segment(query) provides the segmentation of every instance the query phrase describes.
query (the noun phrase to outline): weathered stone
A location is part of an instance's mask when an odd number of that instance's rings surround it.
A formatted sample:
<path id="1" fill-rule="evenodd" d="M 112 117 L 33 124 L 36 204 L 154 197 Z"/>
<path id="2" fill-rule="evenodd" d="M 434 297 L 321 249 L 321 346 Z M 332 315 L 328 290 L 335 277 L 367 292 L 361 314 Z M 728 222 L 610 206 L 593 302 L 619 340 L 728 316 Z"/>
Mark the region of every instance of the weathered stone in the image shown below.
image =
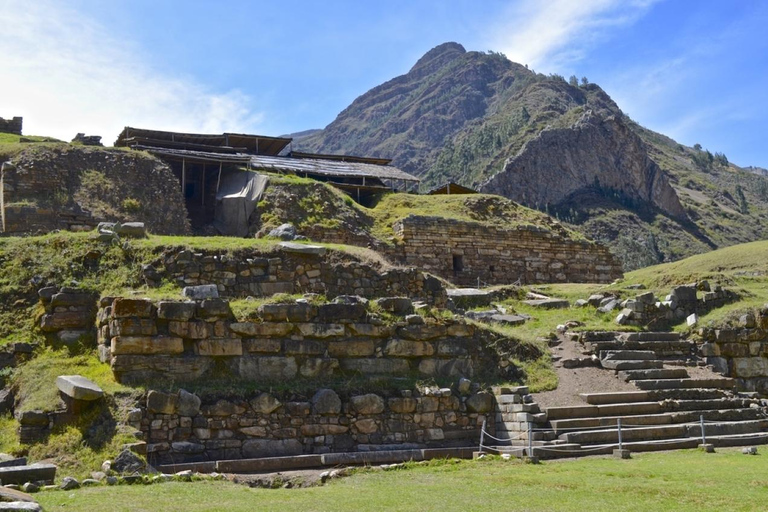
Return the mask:
<path id="1" fill-rule="evenodd" d="M 260 337 L 269 336 L 282 337 L 288 335 L 293 329 L 293 325 L 286 322 L 281 323 L 269 322 L 261 323 L 245 322 L 233 323 L 228 327 L 235 333 L 247 337 Z"/>
<path id="2" fill-rule="evenodd" d="M 385 311 L 398 315 L 405 315 L 413 313 L 413 304 L 410 298 L 406 297 L 388 297 L 377 299 L 375 302 L 379 307 Z"/>
<path id="3" fill-rule="evenodd" d="M 746 313 L 740 317 L 740 322 L 741 326 L 746 328 L 751 329 L 756 327 L 756 320 L 754 315 L 750 313 Z"/>
<path id="4" fill-rule="evenodd" d="M 358 372 L 362 374 L 378 374 L 399 375 L 409 373 L 410 367 L 407 360 L 403 359 L 369 358 L 350 358 L 340 360 L 340 365 L 342 370 L 350 372 Z"/>
<path id="5" fill-rule="evenodd" d="M 390 398 L 388 401 L 389 408 L 393 413 L 402 414 L 406 414 L 415 412 L 418 401 L 414 398 Z"/>
<path id="6" fill-rule="evenodd" d="M 303 244 L 292 242 L 280 242 L 279 247 L 282 251 L 287 252 L 300 254 L 321 256 L 326 253 L 325 247 L 315 245 Z"/>
<path id="7" fill-rule="evenodd" d="M 287 241 L 291 241 L 295 239 L 297 235 L 296 229 L 293 225 L 289 223 L 285 223 L 271 230 L 268 235 L 270 237 L 277 238 L 281 240 Z"/>
<path id="8" fill-rule="evenodd" d="M 308 322 L 317 315 L 317 307 L 309 304 L 301 303 L 294 303 L 292 304 L 267 304 L 260 306 L 258 311 L 260 316 L 267 322 Z"/>
<path id="9" fill-rule="evenodd" d="M 186 390 L 180 389 L 178 393 L 177 412 L 178 416 L 191 417 L 196 416 L 200 412 L 201 399 L 195 394 L 187 392 Z"/>
<path id="10" fill-rule="evenodd" d="M 89 312 L 83 311 L 69 311 L 52 314 L 44 314 L 41 320 L 41 329 L 46 332 L 52 332 L 67 329 L 71 329 L 82 328 L 88 325 L 92 320 L 92 316 Z"/>
<path id="11" fill-rule="evenodd" d="M 259 414 L 271 414 L 282 406 L 281 402 L 271 395 L 267 393 L 261 393 L 259 396 L 249 402 L 250 405 L 254 411 Z"/>
<path id="12" fill-rule="evenodd" d="M 147 396 L 147 410 L 152 413 L 175 414 L 178 401 L 178 395 L 172 394 L 168 394 L 154 390 L 150 390 Z"/>
<path id="13" fill-rule="evenodd" d="M 437 338 L 446 336 L 446 327 L 442 325 L 428 324 L 430 325 L 411 325 L 404 327 L 398 328 L 398 334 L 402 337 L 409 340 L 431 340 Z"/>
<path id="14" fill-rule="evenodd" d="M 68 292 L 62 291 L 51 296 L 51 306 L 56 307 L 62 306 L 63 307 L 81 306 L 94 307 L 96 304 L 96 298 L 93 294 L 84 292 Z"/>
<path id="15" fill-rule="evenodd" d="M 416 357 L 429 356 L 433 355 L 435 351 L 432 343 L 422 341 L 418 341 L 391 339 L 387 344 L 384 350 L 386 355 L 398 357 Z"/>
<path id="16" fill-rule="evenodd" d="M 238 366 L 238 372 L 241 377 L 246 379 L 275 381 L 295 378 L 297 374 L 298 368 L 295 358 L 291 357 L 242 357 L 237 360 Z"/>
<path id="17" fill-rule="evenodd" d="M 367 323 L 349 323 L 348 327 L 352 335 L 359 336 L 378 338 L 388 337 L 391 336 L 393 330 L 392 326 L 386 325 L 375 325 Z"/>
<path id="18" fill-rule="evenodd" d="M 302 444 L 296 439 L 272 440 L 264 440 L 259 439 L 255 440 L 247 440 L 242 443 L 242 452 L 245 458 L 277 457 L 296 455 L 302 454 L 303 450 Z"/>
<path id="19" fill-rule="evenodd" d="M 277 339 L 265 339 L 251 339 L 243 340 L 243 347 L 245 351 L 256 353 L 268 353 L 275 354 L 280 352 L 282 348 L 282 342 Z"/>
<path id="20" fill-rule="evenodd" d="M 232 402 L 225 400 L 219 400 L 214 404 L 205 405 L 201 409 L 204 416 L 225 416 L 238 415 L 243 413 L 247 410 L 245 408 Z"/>
<path id="21" fill-rule="evenodd" d="M 158 310 L 157 314 L 159 319 L 171 320 L 183 322 L 189 321 L 195 314 L 197 306 L 194 302 L 184 302 L 160 301 L 158 304 Z"/>
<path id="22" fill-rule="evenodd" d="M 233 317 L 233 315 L 228 301 L 221 299 L 211 298 L 213 299 L 206 299 L 201 302 L 198 307 L 198 313 L 201 317 L 206 318 L 218 317 L 225 318 Z"/>
<path id="23" fill-rule="evenodd" d="M 16 418 L 22 426 L 29 426 L 48 427 L 50 420 L 48 413 L 37 410 L 18 412 L 17 411 Z"/>
<path id="24" fill-rule="evenodd" d="M 113 303 L 112 308 L 112 314 L 114 318 L 136 317 L 143 318 L 151 318 L 153 313 L 154 307 L 153 303 L 150 300 L 140 299 L 116 298 Z"/>
<path id="25" fill-rule="evenodd" d="M 125 222 L 123 223 L 116 223 L 114 227 L 114 232 L 119 235 L 123 237 L 132 238 L 142 238 L 146 236 L 146 231 L 144 222 Z"/>
<path id="26" fill-rule="evenodd" d="M 454 359 L 445 360 L 439 359 L 424 359 L 419 363 L 418 370 L 421 374 L 431 376 L 454 377 L 471 377 L 473 373 L 473 369 L 470 361 L 466 359 Z"/>
<path id="27" fill-rule="evenodd" d="M 244 427 L 239 430 L 241 434 L 251 437 L 267 437 L 267 431 L 266 427 L 252 426 L 254 427 Z"/>
<path id="28" fill-rule="evenodd" d="M 157 328 L 154 319 L 129 317 L 127 318 L 121 318 L 113 320 L 110 324 L 110 329 L 112 336 L 151 336 L 157 334 Z"/>
<path id="29" fill-rule="evenodd" d="M 80 484 L 78 480 L 72 477 L 67 476 L 63 478 L 61 483 L 59 487 L 63 490 L 72 490 L 80 488 Z"/>
<path id="30" fill-rule="evenodd" d="M 40 481 L 53 483 L 57 469 L 56 465 L 44 463 L 35 463 L 27 466 L 22 466 L 4 467 L 0 468 L 0 480 L 4 485 L 13 484 L 22 484 L 29 481 L 36 482 Z M 12 492 L 15 496 L 11 496 L 11 489 L 5 488 L 0 489 L 0 495 L 4 500 L 8 497 L 14 498 L 19 495 L 24 494 L 17 491 Z"/>
<path id="31" fill-rule="evenodd" d="M 201 444 L 191 442 L 184 441 L 178 442 L 171 443 L 171 447 L 173 452 L 184 454 L 197 454 L 201 453 L 205 451 L 205 446 Z"/>
<path id="32" fill-rule="evenodd" d="M 335 370 L 339 368 L 339 363 L 338 359 L 332 358 L 307 358 L 301 365 L 298 372 L 304 377 L 310 378 L 321 377 L 328 377 L 332 376 Z"/>
<path id="33" fill-rule="evenodd" d="M 363 395 L 353 396 L 350 401 L 352 406 L 357 413 L 362 414 L 378 414 L 384 411 L 384 400 L 376 394 L 371 393 Z"/>
<path id="34" fill-rule="evenodd" d="M 142 458 L 128 449 L 123 449 L 115 459 L 112 464 L 112 469 L 119 473 L 126 473 L 143 472 L 146 468 L 146 464 Z"/>
<path id="35" fill-rule="evenodd" d="M 491 412 L 494 407 L 494 402 L 493 395 L 487 392 L 480 392 L 469 396 L 466 400 L 466 404 L 468 411 L 481 414 Z"/>
<path id="36" fill-rule="evenodd" d="M 205 339 L 212 335 L 212 325 L 206 322 L 197 320 L 183 322 L 177 321 L 170 321 L 168 324 L 169 333 L 172 335 L 187 339 Z"/>
<path id="37" fill-rule="evenodd" d="M 462 322 L 456 322 L 447 326 L 447 335 L 453 337 L 457 337 L 461 338 L 474 336 L 475 329 L 473 325 Z"/>
<path id="38" fill-rule="evenodd" d="M 197 354 L 201 356 L 242 356 L 243 352 L 242 341 L 236 338 L 230 339 L 210 339 L 198 340 L 195 345 Z"/>
<path id="39" fill-rule="evenodd" d="M 330 435 L 339 435 L 347 433 L 349 429 L 348 426 L 332 424 L 306 424 L 301 427 L 301 435 L 308 437 L 312 437 Z"/>
<path id="40" fill-rule="evenodd" d="M 320 305 L 318 308 L 318 313 L 317 317 L 319 321 L 331 324 L 337 322 L 352 322 L 363 319 L 367 316 L 367 309 L 365 305 L 360 303 L 350 304 L 334 303 Z"/>
<path id="41" fill-rule="evenodd" d="M 56 380 L 56 384 L 59 390 L 64 394 L 76 400 L 91 401 L 101 398 L 104 394 L 103 390 L 96 384 L 90 380 L 80 375 L 66 375 L 62 376 L 58 376 Z"/>
<path id="42" fill-rule="evenodd" d="M 113 355 L 146 354 L 181 354 L 184 349 L 182 339 L 177 337 L 157 336 L 153 337 L 143 336 L 124 336 L 122 337 L 114 337 L 111 341 L 111 351 Z"/>
<path id="43" fill-rule="evenodd" d="M 206 284 L 208 285 L 188 286 L 183 288 L 182 292 L 182 296 L 188 298 L 197 300 L 210 299 L 214 299 L 219 297 L 218 285 L 213 284 Z"/>
<path id="44" fill-rule="evenodd" d="M 378 427 L 377 422 L 373 419 L 360 419 L 354 423 L 355 428 L 362 434 L 371 434 L 377 431 Z"/>
<path id="45" fill-rule="evenodd" d="M 373 340 L 351 340 L 347 341 L 330 341 L 327 346 L 329 354 L 333 357 L 362 357 L 371 356 L 374 354 L 375 344 Z"/>
<path id="46" fill-rule="evenodd" d="M 11 512 L 43 512 L 42 506 L 37 503 L 33 502 L 15 501 L 5 501 L 0 503 L 0 511 Z"/>
<path id="47" fill-rule="evenodd" d="M 295 325 L 302 336 L 318 338 L 338 337 L 345 335 L 345 328 L 343 324 L 308 323 L 299 323 Z"/>
<path id="48" fill-rule="evenodd" d="M 328 389 L 321 389 L 316 392 L 311 401 L 313 414 L 328 415 L 335 415 L 340 413 L 341 409 L 341 400 L 334 390 Z"/>
<path id="49" fill-rule="evenodd" d="M 569 302 L 564 299 L 535 299 L 531 300 L 524 300 L 523 303 L 529 306 L 537 308 L 548 309 L 567 309 L 569 306 Z"/>
<path id="50" fill-rule="evenodd" d="M 284 343 L 285 347 L 284 351 L 286 355 L 323 355 L 326 349 L 326 346 L 324 342 L 313 340 L 286 340 Z"/>

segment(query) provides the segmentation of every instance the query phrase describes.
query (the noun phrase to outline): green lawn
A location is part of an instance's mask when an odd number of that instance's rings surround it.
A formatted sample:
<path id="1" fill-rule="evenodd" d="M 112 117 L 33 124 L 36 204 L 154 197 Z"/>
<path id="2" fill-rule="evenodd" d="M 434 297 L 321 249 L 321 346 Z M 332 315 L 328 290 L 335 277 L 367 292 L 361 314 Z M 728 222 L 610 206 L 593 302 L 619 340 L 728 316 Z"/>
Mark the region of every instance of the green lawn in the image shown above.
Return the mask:
<path id="1" fill-rule="evenodd" d="M 694 450 L 634 455 L 634 459 L 592 458 L 527 465 L 514 461 L 472 461 L 411 467 L 403 470 L 366 472 L 319 487 L 300 489 L 253 489 L 226 482 L 167 483 L 148 486 L 99 487 L 70 491 L 43 492 L 37 495 L 46 511 L 77 510 L 81 512 L 110 510 L 115 512 L 172 511 L 286 511 L 437 510 L 441 512 L 486 510 L 507 511 L 635 511 L 639 510 L 742 511 L 765 510 L 768 499 L 768 459 L 761 455 L 747 456 L 734 449 L 724 450 L 713 455 Z"/>

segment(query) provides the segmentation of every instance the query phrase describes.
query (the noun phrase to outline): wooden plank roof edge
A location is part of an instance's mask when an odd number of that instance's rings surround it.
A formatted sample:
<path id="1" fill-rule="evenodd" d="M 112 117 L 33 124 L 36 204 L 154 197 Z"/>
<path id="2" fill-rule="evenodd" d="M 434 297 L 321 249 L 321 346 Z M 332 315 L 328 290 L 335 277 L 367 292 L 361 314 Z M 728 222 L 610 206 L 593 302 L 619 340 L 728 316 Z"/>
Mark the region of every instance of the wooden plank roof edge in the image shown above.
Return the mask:
<path id="1" fill-rule="evenodd" d="M 364 157 L 352 155 L 327 154 L 302 152 L 298 151 L 291 151 L 288 156 L 296 158 L 302 158 L 324 160 L 344 161 L 349 162 L 366 163 L 374 165 L 387 165 L 391 163 L 392 159 L 373 157 Z"/>

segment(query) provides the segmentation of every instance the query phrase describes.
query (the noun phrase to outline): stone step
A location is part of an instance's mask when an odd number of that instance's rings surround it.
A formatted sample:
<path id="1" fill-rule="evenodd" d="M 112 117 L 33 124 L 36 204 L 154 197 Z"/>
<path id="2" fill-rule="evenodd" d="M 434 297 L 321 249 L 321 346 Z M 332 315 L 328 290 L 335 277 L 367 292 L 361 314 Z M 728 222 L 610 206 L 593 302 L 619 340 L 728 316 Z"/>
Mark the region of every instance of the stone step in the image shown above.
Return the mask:
<path id="1" fill-rule="evenodd" d="M 690 437 L 701 438 L 701 429 L 697 422 L 693 424 L 681 424 L 633 427 L 622 428 L 622 439 L 628 442 L 637 441 L 671 439 Z M 705 425 L 705 432 L 711 436 L 756 433 L 763 432 L 768 425 L 767 419 L 742 421 L 710 423 Z M 618 443 L 618 429 L 604 429 L 572 432 L 561 434 L 558 438 L 570 443 L 578 443 L 584 445 Z"/>
<path id="2" fill-rule="evenodd" d="M 553 407 L 547 409 L 546 411 L 550 421 L 559 419 L 584 418 L 605 416 L 626 415 L 653 414 L 664 412 L 663 404 L 657 402 L 636 402 L 632 403 L 625 403 L 598 405 L 575 406 Z"/>
<path id="3" fill-rule="evenodd" d="M 601 352 L 601 360 L 652 360 L 657 358 L 655 352 L 646 350 L 645 351 L 637 350 L 606 350 Z"/>
<path id="4" fill-rule="evenodd" d="M 676 341 L 680 340 L 680 334 L 675 332 L 633 332 L 631 333 L 623 333 L 618 336 L 618 338 L 624 341 Z"/>
<path id="5" fill-rule="evenodd" d="M 634 380 L 633 384 L 642 390 L 661 389 L 690 388 L 706 388 L 729 389 L 735 388 L 736 384 L 735 380 L 730 378 L 712 378 L 708 379 L 661 379 L 639 380 Z"/>
<path id="6" fill-rule="evenodd" d="M 601 362 L 602 368 L 620 371 L 621 370 L 646 369 L 659 369 L 663 368 L 663 362 L 656 360 L 607 360 L 603 359 Z"/>
<path id="7" fill-rule="evenodd" d="M 584 393 L 578 395 L 589 404 L 594 405 L 600 405 L 618 403 L 623 403 L 649 401 L 649 391 L 622 391 L 618 392 Z M 646 370 L 637 370 L 641 372 Z"/>
<path id="8" fill-rule="evenodd" d="M 695 343 L 687 341 L 633 341 L 629 342 L 613 341 L 599 341 L 586 343 L 586 347 L 596 353 L 612 350 L 629 350 L 652 351 L 658 356 L 690 356 L 696 349 Z"/>
<path id="9" fill-rule="evenodd" d="M 729 393 L 723 389 L 681 388 L 672 388 L 674 389 L 646 390 L 593 393 L 583 393 L 578 395 L 589 404 L 594 405 L 600 405 L 618 403 L 645 402 L 652 401 L 659 401 L 667 399 L 682 400 L 718 400 L 730 397 Z"/>
<path id="10" fill-rule="evenodd" d="M 663 368 L 661 369 L 624 370 L 618 372 L 619 379 L 625 381 L 641 380 L 660 379 L 672 379 L 689 378 L 688 372 L 683 368 L 677 368 L 669 369 Z"/>
<path id="11" fill-rule="evenodd" d="M 659 414 L 654 414 L 630 416 L 617 416 L 571 419 L 555 420 L 551 422 L 552 429 L 559 433 L 568 429 L 591 428 L 605 426 L 615 426 L 620 418 L 622 423 L 628 425 L 664 425 L 680 423 L 689 423 L 699 421 L 702 414 L 706 421 L 733 421 L 756 420 L 763 418 L 762 412 L 758 409 L 744 408 L 736 408 L 734 409 L 708 410 L 701 410 L 674 412 L 667 412 Z"/>

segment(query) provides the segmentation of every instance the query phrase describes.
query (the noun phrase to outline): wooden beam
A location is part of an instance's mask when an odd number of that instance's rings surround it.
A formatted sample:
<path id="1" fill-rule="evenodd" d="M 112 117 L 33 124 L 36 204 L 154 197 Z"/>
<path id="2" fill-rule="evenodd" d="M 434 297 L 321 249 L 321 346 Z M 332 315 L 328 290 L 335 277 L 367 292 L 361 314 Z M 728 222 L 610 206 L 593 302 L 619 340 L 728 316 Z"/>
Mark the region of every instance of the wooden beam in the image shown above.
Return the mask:
<path id="1" fill-rule="evenodd" d="M 219 168 L 217 181 L 216 190 L 216 195 L 218 195 L 220 185 L 222 170 L 222 163 L 219 163 Z"/>
<path id="2" fill-rule="evenodd" d="M 186 163 L 185 159 L 182 159 L 182 172 L 181 187 L 182 195 L 185 199 L 186 172 Z"/>
<path id="3" fill-rule="evenodd" d="M 201 205 L 204 206 L 205 204 L 205 172 L 206 168 L 205 163 L 203 163 L 202 176 L 201 198 Z"/>

